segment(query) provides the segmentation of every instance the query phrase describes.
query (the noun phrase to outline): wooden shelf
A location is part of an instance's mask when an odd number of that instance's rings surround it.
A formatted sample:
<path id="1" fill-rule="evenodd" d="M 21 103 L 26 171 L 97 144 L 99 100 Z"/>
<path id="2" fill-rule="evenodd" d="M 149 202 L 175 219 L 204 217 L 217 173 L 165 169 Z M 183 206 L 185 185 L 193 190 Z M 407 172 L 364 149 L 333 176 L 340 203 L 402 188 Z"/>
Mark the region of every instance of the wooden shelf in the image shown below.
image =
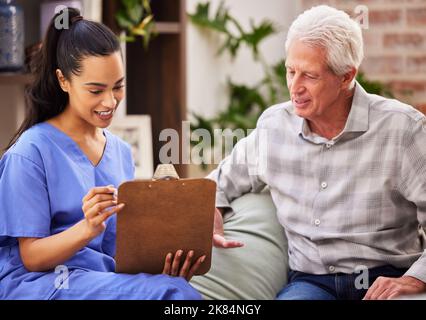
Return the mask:
<path id="1" fill-rule="evenodd" d="M 154 31 L 159 34 L 151 40 L 148 51 L 143 46 L 140 41 L 126 43 L 126 55 L 127 73 L 126 77 L 127 93 L 127 114 L 144 115 L 151 115 L 152 126 L 154 161 L 154 169 L 160 162 L 159 155 L 164 142 L 159 141 L 158 137 L 164 129 L 173 129 L 179 132 L 179 136 L 182 137 L 182 121 L 187 118 L 186 103 L 186 69 L 185 64 L 186 60 L 185 49 L 186 32 L 185 28 L 187 20 L 186 11 L 186 0 L 161 0 L 151 1 L 155 24 Z M 118 0 L 103 0 L 103 22 L 111 28 L 118 34 L 120 33 L 115 17 L 120 7 Z M 182 164 L 175 166 L 180 177 L 186 177 L 186 166 Z"/>
<path id="2" fill-rule="evenodd" d="M 32 81 L 32 77 L 30 74 L 12 73 L 0 73 L 0 85 L 27 85 L 31 83 Z"/>
<path id="3" fill-rule="evenodd" d="M 155 31 L 161 34 L 179 34 L 181 31 L 181 24 L 176 22 L 156 22 L 155 25 Z"/>

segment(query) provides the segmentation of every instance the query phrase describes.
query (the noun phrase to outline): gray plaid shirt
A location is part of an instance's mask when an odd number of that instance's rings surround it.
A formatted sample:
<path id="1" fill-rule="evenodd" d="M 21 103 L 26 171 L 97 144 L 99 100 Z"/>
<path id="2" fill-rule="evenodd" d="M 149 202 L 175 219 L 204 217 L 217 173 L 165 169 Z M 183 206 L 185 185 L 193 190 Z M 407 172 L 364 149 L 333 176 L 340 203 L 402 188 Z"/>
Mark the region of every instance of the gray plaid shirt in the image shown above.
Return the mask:
<path id="1" fill-rule="evenodd" d="M 228 207 L 232 200 L 248 192 L 258 192 L 268 185 L 277 210 L 279 222 L 284 226 L 288 241 L 289 265 L 291 269 L 314 274 L 324 274 L 338 272 L 351 273 L 364 266 L 370 268 L 388 264 L 409 269 L 407 274 L 426 282 L 426 255 L 424 239 L 424 229 L 426 225 L 426 117 L 413 108 L 400 102 L 369 94 L 357 83 L 350 113 L 343 131 L 330 141 L 311 132 L 305 120 L 295 115 L 291 102 L 276 105 L 269 108 L 262 114 L 254 131 L 236 145 L 231 154 L 220 163 L 219 167 L 207 177 L 217 182 L 217 207 Z"/>

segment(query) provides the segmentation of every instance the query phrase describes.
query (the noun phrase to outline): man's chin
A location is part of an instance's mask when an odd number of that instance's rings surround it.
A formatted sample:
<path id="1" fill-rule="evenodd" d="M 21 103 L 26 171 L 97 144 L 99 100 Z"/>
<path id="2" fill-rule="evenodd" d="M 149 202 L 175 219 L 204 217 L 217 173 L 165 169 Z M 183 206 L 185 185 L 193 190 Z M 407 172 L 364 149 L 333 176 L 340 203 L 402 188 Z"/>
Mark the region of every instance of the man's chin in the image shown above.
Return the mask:
<path id="1" fill-rule="evenodd" d="M 310 116 L 310 112 L 307 111 L 309 110 L 304 109 L 294 108 L 295 114 L 298 116 L 307 120 L 309 120 Z"/>

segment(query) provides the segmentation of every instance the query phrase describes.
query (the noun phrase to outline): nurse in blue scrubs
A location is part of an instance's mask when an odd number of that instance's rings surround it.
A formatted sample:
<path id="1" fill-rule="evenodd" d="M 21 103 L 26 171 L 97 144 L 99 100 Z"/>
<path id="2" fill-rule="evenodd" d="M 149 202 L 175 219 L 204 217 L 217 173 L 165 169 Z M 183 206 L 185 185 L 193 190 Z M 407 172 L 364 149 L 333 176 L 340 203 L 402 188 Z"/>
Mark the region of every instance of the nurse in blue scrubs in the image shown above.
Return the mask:
<path id="1" fill-rule="evenodd" d="M 116 214 L 123 208 L 123 204 L 118 204 L 115 196 L 116 188 L 122 182 L 133 179 L 134 167 L 129 145 L 106 130 L 124 94 L 124 73 L 119 41 L 113 33 L 104 25 L 82 19 L 77 10 L 69 9 L 70 25 L 68 29 L 57 29 L 57 20 L 67 16 L 62 12 L 57 14 L 51 23 L 36 65 L 35 80 L 28 93 L 29 109 L 25 121 L 12 140 L 0 163 L 0 299 L 201 299 L 200 294 L 187 283 L 203 261 L 203 256 L 192 262 L 192 250 L 184 257 L 181 250 L 166 257 L 163 274 L 154 275 L 144 274 L 131 275 L 114 273 L 115 261 Z"/>

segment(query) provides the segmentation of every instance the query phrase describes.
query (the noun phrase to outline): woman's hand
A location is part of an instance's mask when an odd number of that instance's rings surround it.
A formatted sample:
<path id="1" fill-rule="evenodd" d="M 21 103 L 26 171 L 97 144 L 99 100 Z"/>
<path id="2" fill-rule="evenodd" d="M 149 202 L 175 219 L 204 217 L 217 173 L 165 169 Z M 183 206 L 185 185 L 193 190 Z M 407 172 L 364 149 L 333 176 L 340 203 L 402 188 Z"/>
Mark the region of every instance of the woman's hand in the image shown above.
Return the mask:
<path id="1" fill-rule="evenodd" d="M 83 204 L 82 208 L 85 216 L 85 223 L 87 231 L 87 236 L 90 240 L 96 237 L 104 231 L 106 227 L 105 222 L 109 217 L 123 209 L 124 204 L 117 205 L 117 201 L 115 195 L 116 189 L 112 186 L 107 186 L 105 187 L 96 187 L 91 189 L 83 199 Z"/>
<path id="2" fill-rule="evenodd" d="M 183 250 L 178 250 L 174 256 L 174 259 L 172 253 L 168 253 L 165 260 L 164 268 L 162 274 L 173 276 L 179 276 L 185 278 L 188 282 L 192 278 L 195 273 L 199 268 L 204 261 L 207 256 L 204 255 L 198 258 L 195 263 L 192 264 L 192 260 L 194 255 L 194 251 L 189 251 L 183 264 L 180 269 L 181 259 L 183 255 Z"/>
<path id="3" fill-rule="evenodd" d="M 22 260 L 27 270 L 33 272 L 47 272 L 66 262 L 89 243 L 94 238 L 105 230 L 105 220 L 109 217 L 123 208 L 124 204 L 117 206 L 117 202 L 114 196 L 116 189 L 111 186 L 101 187 L 91 189 L 83 199 L 83 212 L 86 217 L 73 226 L 61 232 L 45 238 L 19 238 L 19 247 Z"/>

